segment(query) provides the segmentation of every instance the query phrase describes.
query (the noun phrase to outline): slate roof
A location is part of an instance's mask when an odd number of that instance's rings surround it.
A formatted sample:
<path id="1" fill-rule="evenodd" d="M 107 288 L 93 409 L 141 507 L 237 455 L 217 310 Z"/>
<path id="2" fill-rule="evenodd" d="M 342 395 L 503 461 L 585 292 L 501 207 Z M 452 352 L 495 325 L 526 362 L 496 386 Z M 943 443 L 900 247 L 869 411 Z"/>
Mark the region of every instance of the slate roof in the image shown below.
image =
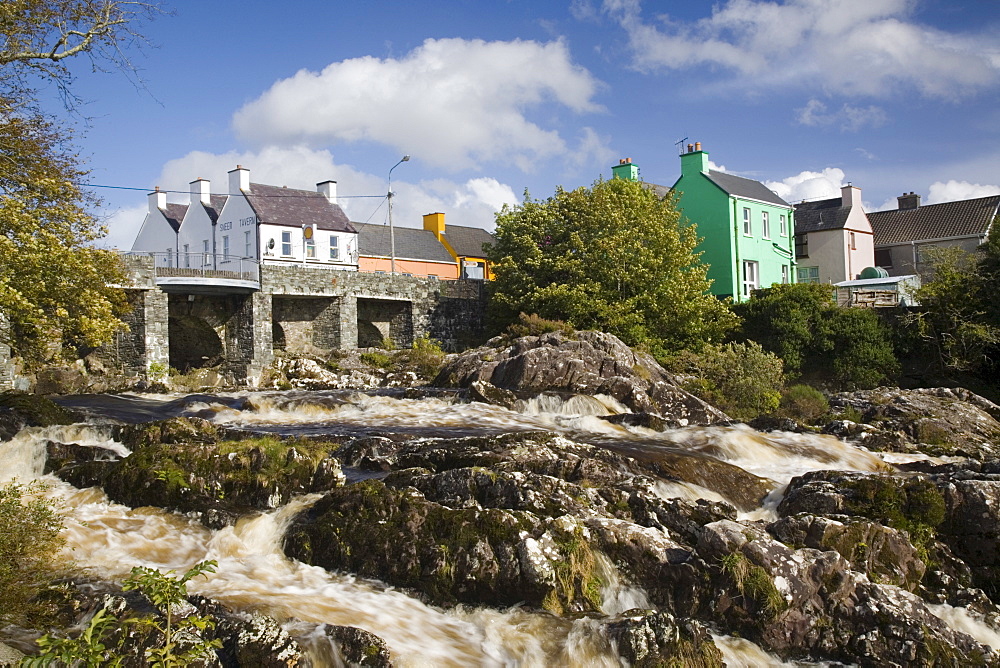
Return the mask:
<path id="1" fill-rule="evenodd" d="M 985 234 L 997 213 L 1000 206 L 1000 195 L 922 206 L 913 209 L 895 210 L 867 213 L 874 233 L 874 242 L 876 246 L 940 238 Z"/>
<path id="2" fill-rule="evenodd" d="M 428 230 L 404 227 L 394 227 L 395 253 L 397 258 L 438 262 L 454 264 L 454 259 L 444 246 L 440 243 L 432 232 Z M 358 232 L 359 254 L 368 257 L 391 257 L 390 231 L 387 225 L 353 223 Z"/>
<path id="3" fill-rule="evenodd" d="M 460 256 L 485 257 L 484 245 L 495 243 L 495 237 L 487 231 L 481 228 L 451 225 L 446 225 L 444 236 L 455 251 Z"/>
<path id="4" fill-rule="evenodd" d="M 203 206 L 210 219 L 213 223 L 217 221 L 220 213 L 228 197 L 224 195 L 210 195 L 210 205 L 203 204 Z"/>
<path id="5" fill-rule="evenodd" d="M 161 210 L 174 232 L 178 231 L 180 227 L 187 210 L 188 206 L 186 205 L 172 203 L 168 203 L 165 209 L 161 209 Z"/>
<path id="6" fill-rule="evenodd" d="M 785 207 L 792 208 L 790 204 L 785 201 L 769 189 L 763 184 L 758 181 L 711 169 L 705 176 L 730 195 L 761 201 Z"/>
<path id="7" fill-rule="evenodd" d="M 842 229 L 844 228 L 852 207 L 842 205 L 842 198 L 837 198 L 795 204 L 795 234 L 802 234 L 830 230 Z"/>
<path id="8" fill-rule="evenodd" d="M 296 227 L 315 224 L 318 229 L 326 231 L 355 232 L 356 230 L 340 206 L 332 203 L 321 193 L 262 184 L 250 183 L 250 190 L 246 192 L 246 197 L 261 223 Z"/>

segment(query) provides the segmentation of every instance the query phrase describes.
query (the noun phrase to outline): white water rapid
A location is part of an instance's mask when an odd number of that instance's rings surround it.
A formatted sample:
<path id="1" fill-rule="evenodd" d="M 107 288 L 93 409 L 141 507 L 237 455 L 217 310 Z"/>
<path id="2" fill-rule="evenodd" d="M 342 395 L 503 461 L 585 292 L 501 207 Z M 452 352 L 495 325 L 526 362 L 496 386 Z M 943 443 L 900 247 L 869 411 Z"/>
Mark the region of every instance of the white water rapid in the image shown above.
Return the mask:
<path id="1" fill-rule="evenodd" d="M 279 547 L 288 521 L 316 497 L 302 497 L 273 512 L 241 519 L 236 525 L 214 532 L 183 516 L 151 508 L 130 508 L 110 502 L 99 489 L 80 490 L 43 473 L 46 440 L 105 449 L 119 458 L 130 453 L 108 438 L 109 429 L 90 424 L 46 429 L 27 429 L 0 446 L 0 481 L 41 479 L 48 484 L 47 495 L 62 505 L 67 515 L 68 554 L 77 568 L 102 579 L 121 580 L 136 565 L 181 572 L 205 558 L 219 561 L 218 572 L 190 582 L 189 589 L 242 610 L 257 610 L 288 622 L 286 628 L 312 651 L 315 665 L 338 665 L 338 654 L 314 632 L 320 623 L 361 627 L 385 639 L 398 666 L 552 666 L 607 667 L 623 665 L 595 620 L 567 620 L 514 608 L 504 611 L 460 606 L 447 611 L 432 607 L 377 582 L 327 571 L 286 558 Z M 357 393 L 297 392 L 203 395 L 196 398 L 80 398 L 74 406 L 89 411 L 98 420 L 103 405 L 118 418 L 153 419 L 177 415 L 198 415 L 224 425 L 279 433 L 309 435 L 398 431 L 418 436 L 448 436 L 546 429 L 583 442 L 649 451 L 660 448 L 693 451 L 728 462 L 774 482 L 772 494 L 756 513 L 763 518 L 773 511 L 787 482 L 794 476 L 813 469 L 878 470 L 886 466 L 877 456 L 829 437 L 788 434 L 761 434 L 745 427 L 689 428 L 662 433 L 613 425 L 599 416 L 625 411 L 608 398 L 540 398 L 511 411 L 483 404 L 462 404 L 449 397 L 413 399 Z M 650 604 L 644 591 L 619 580 L 613 566 L 599 555 L 598 562 L 605 583 L 603 612 L 610 615 Z M 778 659 L 739 639 L 719 637 L 718 642 L 730 666 L 783 665 Z M 721 499 L 718 493 L 687 483 L 663 483 L 658 490 L 662 496 Z M 942 610 L 942 619 L 962 614 Z M 974 625 L 977 621 L 965 616 L 960 623 Z M 993 632 L 983 624 L 980 633 Z"/>

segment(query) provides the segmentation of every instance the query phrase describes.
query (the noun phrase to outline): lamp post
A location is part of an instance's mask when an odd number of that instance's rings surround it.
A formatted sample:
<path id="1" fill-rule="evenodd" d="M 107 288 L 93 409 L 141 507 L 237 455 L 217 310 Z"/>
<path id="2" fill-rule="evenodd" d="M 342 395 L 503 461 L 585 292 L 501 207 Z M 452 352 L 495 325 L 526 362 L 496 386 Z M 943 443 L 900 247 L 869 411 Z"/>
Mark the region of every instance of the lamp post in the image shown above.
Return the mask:
<path id="1" fill-rule="evenodd" d="M 395 254 L 394 231 L 392 219 L 392 201 L 393 193 L 391 189 L 391 177 L 392 171 L 402 163 L 410 160 L 410 155 L 405 155 L 389 170 L 388 179 L 388 191 L 387 195 L 388 203 L 388 217 L 390 233 L 391 268 L 391 273 L 395 274 Z"/>

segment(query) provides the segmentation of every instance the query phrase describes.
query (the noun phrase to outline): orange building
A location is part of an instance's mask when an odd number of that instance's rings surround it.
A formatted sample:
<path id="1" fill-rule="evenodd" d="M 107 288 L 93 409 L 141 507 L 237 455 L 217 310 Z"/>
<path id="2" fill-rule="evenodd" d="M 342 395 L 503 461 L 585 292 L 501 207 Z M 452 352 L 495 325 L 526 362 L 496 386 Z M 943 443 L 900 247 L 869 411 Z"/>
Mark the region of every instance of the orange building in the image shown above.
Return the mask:
<path id="1" fill-rule="evenodd" d="M 424 229 L 433 233 L 435 237 L 447 250 L 460 269 L 460 277 L 464 278 L 492 280 L 493 275 L 486 256 L 484 246 L 495 241 L 494 236 L 484 229 L 454 225 L 446 227 L 444 213 L 437 212 L 423 215 Z"/>
<path id="2" fill-rule="evenodd" d="M 431 231 L 404 227 L 395 227 L 393 233 L 395 244 L 395 272 L 399 274 L 426 277 L 434 277 L 444 280 L 453 280 L 459 278 L 459 266 L 454 258 Z M 379 272 L 390 273 L 392 269 L 392 242 L 388 225 L 353 223 L 359 234 L 359 249 L 358 270 L 365 272 Z"/>

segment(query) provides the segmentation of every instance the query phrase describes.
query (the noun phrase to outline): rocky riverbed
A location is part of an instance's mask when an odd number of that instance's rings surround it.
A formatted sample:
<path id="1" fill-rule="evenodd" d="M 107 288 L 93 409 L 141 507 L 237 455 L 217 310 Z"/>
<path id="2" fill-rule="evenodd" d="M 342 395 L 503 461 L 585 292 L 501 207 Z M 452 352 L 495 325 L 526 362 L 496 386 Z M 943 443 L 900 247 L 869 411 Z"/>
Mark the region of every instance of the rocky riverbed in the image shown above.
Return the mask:
<path id="1" fill-rule="evenodd" d="M 1000 665 L 1000 549 L 1000 407 L 964 390 L 879 390 L 836 395 L 831 402 L 840 417 L 823 426 L 763 433 L 739 424 L 682 390 L 656 362 L 607 335 L 583 332 L 501 340 L 449 360 L 431 389 L 378 395 L 329 392 L 239 393 L 163 399 L 156 420 L 127 419 L 156 412 L 142 398 L 115 403 L 114 420 L 99 417 L 101 402 L 66 399 L 65 407 L 89 410 L 87 433 L 30 426 L 80 420 L 57 411 L 7 410 L 5 459 L 27 441 L 44 452 L 44 471 L 79 490 L 96 487 L 123 508 L 158 507 L 184 518 L 186 535 L 205 530 L 214 542 L 275 516 L 273 558 L 302 577 L 343 574 L 405 593 L 415 604 L 476 626 L 485 615 L 504 615 L 546 640 L 530 653 L 511 638 L 471 640 L 476 650 L 441 658 L 440 665 L 721 665 L 734 661 L 733 636 L 754 642 L 772 659 L 869 665 Z M 397 631 L 358 609 L 356 624 L 333 624 L 263 595 L 239 595 L 232 580 L 219 579 L 191 601 L 192 609 L 216 618 L 220 665 L 391 665 L 423 665 Z M 115 578 L 93 578 L 72 578 L 74 592 L 63 616 L 68 627 L 109 602 L 120 614 L 149 607 L 116 589 Z M 29 652 L 31 632 L 6 630 L 6 639 Z"/>

